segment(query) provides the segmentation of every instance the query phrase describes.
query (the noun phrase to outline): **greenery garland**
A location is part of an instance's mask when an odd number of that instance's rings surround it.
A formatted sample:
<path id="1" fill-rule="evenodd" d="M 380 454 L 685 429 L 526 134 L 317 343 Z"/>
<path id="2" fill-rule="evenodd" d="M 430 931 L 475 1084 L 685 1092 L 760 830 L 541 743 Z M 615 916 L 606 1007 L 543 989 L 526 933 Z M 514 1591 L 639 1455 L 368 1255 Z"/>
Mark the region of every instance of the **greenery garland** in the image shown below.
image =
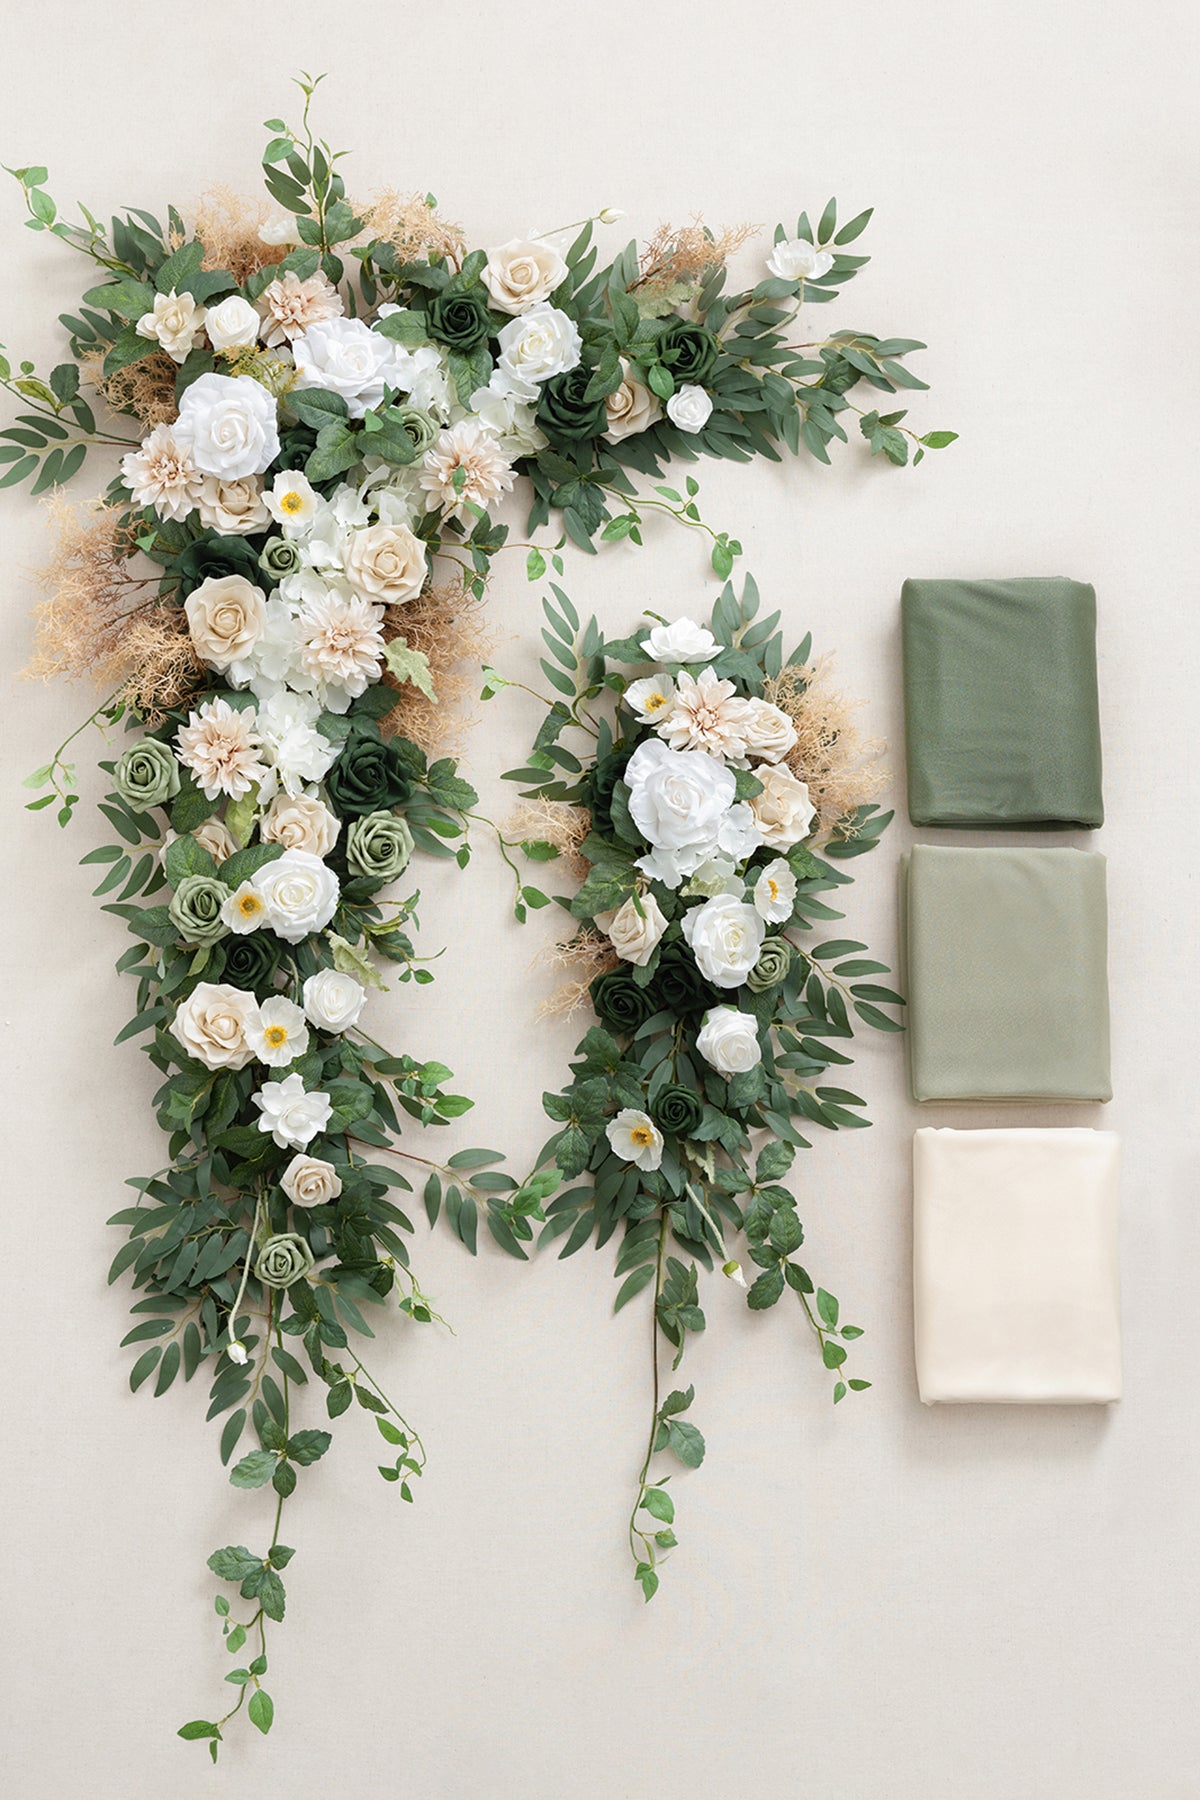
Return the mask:
<path id="1" fill-rule="evenodd" d="M 859 739 L 844 696 L 833 693 L 806 637 L 786 658 L 778 611 L 760 619 L 758 588 L 749 576 L 739 597 L 727 583 L 705 628 L 686 618 L 607 641 L 593 618 L 585 626 L 561 587 L 544 604 L 549 674 L 566 673 L 571 695 L 552 700 L 526 765 L 505 777 L 521 784 L 524 805 L 504 843 L 517 883 L 517 916 L 547 897 L 528 885 L 516 857 L 565 862 L 581 880 L 573 897 L 559 897 L 575 926 L 559 957 L 578 972 L 564 1000 L 595 1010 L 563 1090 L 543 1096 L 554 1130 L 536 1164 L 548 1218 L 539 1242 L 563 1240 L 560 1256 L 619 1233 L 617 1312 L 649 1287 L 653 1314 L 653 1398 L 649 1434 L 628 1529 L 635 1575 L 648 1601 L 657 1590 L 663 1553 L 676 1545 L 670 1475 L 653 1471 L 662 1453 L 695 1468 L 705 1456 L 705 1439 L 689 1418 L 694 1388 L 660 1393 L 660 1343 L 666 1341 L 678 1369 L 689 1335 L 705 1328 L 697 1265 L 747 1284 L 731 1244 L 740 1236 L 758 1273 L 745 1291 L 748 1307 L 765 1311 L 791 1291 L 832 1375 L 834 1403 L 871 1384 L 847 1371 L 848 1345 L 863 1334 L 796 1258 L 806 1236 L 786 1177 L 813 1127 L 834 1131 L 865 1127 L 864 1099 L 840 1085 L 856 1020 L 895 1033 L 901 996 L 879 981 L 889 971 L 858 940 L 827 935 L 844 915 L 824 899 L 852 881 L 844 863 L 873 849 L 893 815 L 857 795 L 880 791 L 874 748 Z M 487 693 L 511 685 L 492 670 Z"/>

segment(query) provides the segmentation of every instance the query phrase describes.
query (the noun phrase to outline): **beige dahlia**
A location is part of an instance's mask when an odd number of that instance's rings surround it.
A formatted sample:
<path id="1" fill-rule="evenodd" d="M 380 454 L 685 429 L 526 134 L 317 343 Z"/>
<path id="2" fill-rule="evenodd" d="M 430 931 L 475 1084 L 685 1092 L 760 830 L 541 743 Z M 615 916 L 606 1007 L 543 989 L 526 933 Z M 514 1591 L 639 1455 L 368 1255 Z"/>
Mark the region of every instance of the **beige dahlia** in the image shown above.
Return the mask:
<path id="1" fill-rule="evenodd" d="M 344 310 L 341 297 L 323 273 L 318 272 L 303 281 L 290 270 L 264 288 L 256 303 L 264 321 L 263 340 L 267 346 L 275 346 L 299 337 L 313 325 L 341 315 Z"/>
<path id="2" fill-rule="evenodd" d="M 176 741 L 178 758 L 191 771 L 208 799 L 214 800 L 223 794 L 235 799 L 243 797 L 253 785 L 266 779 L 267 770 L 260 758 L 262 741 L 255 731 L 256 713 L 253 707 L 237 710 L 221 697 L 202 705 L 178 731 Z"/>
<path id="3" fill-rule="evenodd" d="M 744 753 L 743 727 L 746 702 L 738 696 L 734 683 L 720 678 L 710 666 L 695 679 L 684 670 L 679 674 L 672 710 L 656 726 L 657 732 L 673 750 L 700 750 L 724 759 L 740 758 Z"/>
<path id="4" fill-rule="evenodd" d="M 493 439 L 487 435 L 478 419 L 471 416 L 442 431 L 424 459 L 420 483 L 433 504 L 442 507 L 448 516 L 464 516 L 468 502 L 487 509 L 513 487 L 515 479 L 512 465 Z"/>

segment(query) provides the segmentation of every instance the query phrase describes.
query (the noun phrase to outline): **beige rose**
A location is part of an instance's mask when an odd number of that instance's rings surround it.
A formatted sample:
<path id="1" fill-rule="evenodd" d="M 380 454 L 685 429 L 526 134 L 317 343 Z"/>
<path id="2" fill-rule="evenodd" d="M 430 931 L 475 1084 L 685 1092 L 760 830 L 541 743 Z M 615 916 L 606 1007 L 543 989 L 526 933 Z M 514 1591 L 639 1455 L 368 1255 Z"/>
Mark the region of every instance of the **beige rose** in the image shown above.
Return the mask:
<path id="1" fill-rule="evenodd" d="M 301 1153 L 294 1155 L 280 1179 L 281 1187 L 294 1206 L 309 1207 L 329 1204 L 342 1193 L 342 1183 L 334 1165 L 325 1160 Z"/>
<path id="2" fill-rule="evenodd" d="M 764 764 L 754 771 L 762 786 L 762 791 L 750 799 L 749 804 L 766 844 L 774 848 L 785 849 L 803 840 L 809 834 L 817 812 L 810 800 L 807 785 L 796 778 L 786 766 L 779 764 Z"/>
<path id="3" fill-rule="evenodd" d="M 201 982 L 178 1008 L 171 1029 L 185 1050 L 210 1069 L 241 1069 L 254 1059 L 255 1052 L 250 1040 L 250 1032 L 256 1020 L 259 1008 L 253 995 L 230 985 Z"/>
<path id="4" fill-rule="evenodd" d="M 323 858 L 331 851 L 340 831 L 340 821 L 318 797 L 305 795 L 291 796 L 281 792 L 274 799 L 260 825 L 260 835 L 263 841 L 280 843 L 286 849 L 304 850 Z"/>
<path id="5" fill-rule="evenodd" d="M 752 697 L 745 700 L 741 721 L 741 733 L 747 755 L 772 763 L 781 761 L 796 744 L 797 734 L 793 722 L 781 708 L 761 698 Z"/>
<path id="6" fill-rule="evenodd" d="M 226 482 L 215 476 L 205 476 L 199 485 L 197 504 L 201 522 L 205 527 L 227 535 L 246 535 L 269 527 L 271 517 L 263 501 L 261 478 L 252 476 Z"/>
<path id="7" fill-rule="evenodd" d="M 649 960 L 667 928 L 667 921 L 654 897 L 650 893 L 640 897 L 641 913 L 631 896 L 614 912 L 596 915 L 596 922 L 609 937 L 615 951 L 621 959 L 643 967 Z"/>
<path id="8" fill-rule="evenodd" d="M 232 575 L 206 578 L 187 598 L 184 608 L 193 645 L 198 656 L 210 666 L 220 671 L 229 670 L 250 654 L 262 637 L 267 619 L 264 593 L 241 575 Z"/>
<path id="9" fill-rule="evenodd" d="M 191 834 L 201 846 L 209 852 L 218 866 L 234 854 L 241 847 L 231 831 L 222 821 L 214 817 L 205 821 Z"/>
<path id="10" fill-rule="evenodd" d="M 658 397 L 631 374 L 627 359 L 621 359 L 622 380 L 620 386 L 605 398 L 606 428 L 602 435 L 609 441 L 616 442 L 645 431 L 662 417 L 662 404 Z"/>
<path id="11" fill-rule="evenodd" d="M 387 604 L 403 603 L 418 596 L 426 580 L 427 568 L 425 546 L 407 526 L 380 523 L 354 534 L 345 562 L 345 573 L 349 582 L 361 596 L 369 601 Z"/>
<path id="12" fill-rule="evenodd" d="M 497 310 L 512 315 L 519 314 L 532 305 L 547 298 L 568 276 L 567 264 L 556 248 L 544 241 L 514 239 L 490 252 L 481 277 Z"/>
<path id="13" fill-rule="evenodd" d="M 182 365 L 204 326 L 205 308 L 197 303 L 190 294 L 172 291 L 168 294 L 155 295 L 153 308 L 138 319 L 136 329 L 139 335 L 157 342 L 173 361 Z"/>

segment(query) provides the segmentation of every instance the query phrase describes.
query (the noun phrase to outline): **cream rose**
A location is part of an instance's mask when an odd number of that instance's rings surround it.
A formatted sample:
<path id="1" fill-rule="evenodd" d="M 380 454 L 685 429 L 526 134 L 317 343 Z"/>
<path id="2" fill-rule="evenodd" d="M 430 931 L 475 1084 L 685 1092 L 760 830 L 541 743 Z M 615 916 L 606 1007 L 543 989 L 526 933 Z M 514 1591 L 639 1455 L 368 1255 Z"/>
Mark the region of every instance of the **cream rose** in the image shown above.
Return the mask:
<path id="1" fill-rule="evenodd" d="M 170 1028 L 186 1052 L 212 1070 L 245 1068 L 256 1056 L 250 1037 L 257 1024 L 259 1010 L 254 995 L 229 985 L 200 982 L 178 1009 Z"/>
<path id="2" fill-rule="evenodd" d="M 304 794 L 293 796 L 281 793 L 275 797 L 260 825 L 260 836 L 263 841 L 279 843 L 287 850 L 303 850 L 321 858 L 328 855 L 337 840 L 341 822 L 317 796 Z"/>
<path id="3" fill-rule="evenodd" d="M 662 404 L 658 397 L 631 373 L 628 360 L 621 358 L 622 380 L 617 389 L 605 398 L 606 428 L 602 435 L 609 441 L 616 442 L 645 431 L 662 417 Z"/>
<path id="4" fill-rule="evenodd" d="M 637 902 L 631 897 L 614 911 L 596 915 L 595 923 L 609 936 L 614 950 L 621 959 L 637 966 L 644 966 L 649 960 L 667 928 L 668 923 L 653 895 L 647 893 Z"/>
<path id="5" fill-rule="evenodd" d="M 204 326 L 213 350 L 222 351 L 250 346 L 256 342 L 261 321 L 256 308 L 241 295 L 233 294 L 205 311 Z"/>
<path id="6" fill-rule="evenodd" d="M 807 785 L 796 778 L 786 766 L 779 764 L 763 764 L 754 771 L 762 786 L 762 792 L 750 798 L 749 805 L 765 843 L 773 848 L 786 849 L 809 836 L 817 811 L 810 800 Z"/>
<path id="7" fill-rule="evenodd" d="M 781 708 L 761 698 L 752 697 L 745 700 L 741 723 L 741 731 L 747 755 L 771 763 L 780 762 L 796 744 L 797 734 L 793 722 Z"/>
<path id="8" fill-rule="evenodd" d="M 214 817 L 204 821 L 191 834 L 202 847 L 212 855 L 218 866 L 234 854 L 241 846 L 224 822 Z"/>
<path id="9" fill-rule="evenodd" d="M 173 288 L 169 293 L 156 295 L 151 310 L 138 319 L 136 329 L 140 336 L 157 342 L 176 364 L 183 364 L 204 324 L 205 311 L 188 293 L 179 294 Z"/>
<path id="10" fill-rule="evenodd" d="M 545 302 L 539 302 L 499 331 L 498 340 L 500 352 L 495 383 L 528 400 L 536 399 L 538 389 L 542 383 L 577 366 L 582 355 L 582 341 L 576 325 L 567 314 Z"/>
<path id="11" fill-rule="evenodd" d="M 197 503 L 201 524 L 224 535 L 247 535 L 261 530 L 269 524 L 270 516 L 264 503 L 260 479 L 254 476 L 227 482 L 210 475 L 201 480 L 198 492 Z"/>
<path id="12" fill-rule="evenodd" d="M 345 560 L 345 576 L 359 595 L 372 603 L 400 604 L 419 596 L 426 578 L 427 564 L 424 543 L 405 525 L 379 523 L 353 535 Z"/>
<path id="13" fill-rule="evenodd" d="M 761 1063 L 762 1051 L 754 1017 L 729 1006 L 718 1006 L 706 1013 L 696 1040 L 696 1048 L 709 1064 L 722 1075 L 727 1076 L 743 1073 Z"/>
<path id="14" fill-rule="evenodd" d="M 266 625 L 265 594 L 240 574 L 206 578 L 187 598 L 184 609 L 193 646 L 198 656 L 218 672 L 228 672 L 234 681 L 247 680 L 251 671 L 247 660 L 260 640 Z"/>
<path id="15" fill-rule="evenodd" d="M 213 475 L 229 482 L 262 473 L 279 453 L 276 400 L 260 382 L 249 376 L 232 377 L 209 372 L 201 375 L 186 389 L 181 400 L 178 428 L 189 436 L 193 463 L 201 475 Z"/>
<path id="16" fill-rule="evenodd" d="M 512 315 L 523 313 L 531 306 L 546 299 L 568 276 L 567 264 L 557 249 L 545 241 L 514 239 L 489 252 L 481 277 L 496 310 Z"/>
<path id="17" fill-rule="evenodd" d="M 342 1182 L 334 1165 L 326 1160 L 301 1153 L 295 1154 L 280 1178 L 280 1187 L 294 1206 L 313 1207 L 332 1203 L 342 1192 Z"/>
<path id="18" fill-rule="evenodd" d="M 765 935 L 764 924 L 754 907 L 728 894 L 713 897 L 685 914 L 681 923 L 683 933 L 692 950 L 701 971 L 709 981 L 722 988 L 740 987 L 758 959 Z"/>

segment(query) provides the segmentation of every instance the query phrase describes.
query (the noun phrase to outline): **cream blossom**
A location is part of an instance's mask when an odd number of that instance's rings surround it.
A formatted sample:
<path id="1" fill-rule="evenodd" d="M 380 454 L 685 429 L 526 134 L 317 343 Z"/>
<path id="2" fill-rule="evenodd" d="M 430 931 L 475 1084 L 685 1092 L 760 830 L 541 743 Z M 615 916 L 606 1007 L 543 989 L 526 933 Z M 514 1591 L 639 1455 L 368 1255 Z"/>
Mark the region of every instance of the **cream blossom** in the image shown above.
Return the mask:
<path id="1" fill-rule="evenodd" d="M 540 302 L 512 320 L 498 335 L 499 353 L 497 371 L 497 383 L 528 400 L 535 400 L 542 383 L 577 366 L 582 356 L 582 341 L 574 321 L 564 312 L 545 302 Z"/>
<path id="2" fill-rule="evenodd" d="M 249 1038 L 258 1017 L 258 1005 L 254 995 L 230 985 L 199 982 L 188 997 L 176 1010 L 171 1030 L 186 1052 L 212 1070 L 245 1068 L 254 1058 L 254 1050 Z"/>
<path id="3" fill-rule="evenodd" d="M 341 1194 L 343 1185 L 335 1166 L 326 1160 L 297 1152 L 279 1178 L 280 1187 L 294 1206 L 311 1207 L 330 1204 Z"/>
<path id="4" fill-rule="evenodd" d="M 761 918 L 770 923 L 783 923 L 791 918 L 797 889 L 796 877 L 787 862 L 782 859 L 776 859 L 765 866 L 755 882 L 753 893 L 754 906 Z"/>
<path id="5" fill-rule="evenodd" d="M 289 270 L 271 282 L 258 297 L 256 305 L 263 320 L 263 342 L 270 347 L 295 340 L 313 326 L 342 315 L 344 309 L 342 300 L 336 289 L 323 273 L 318 272 L 303 280 L 293 271 Z M 267 242 L 283 242 L 291 240 L 267 238 Z"/>
<path id="6" fill-rule="evenodd" d="M 395 384 L 393 346 L 360 319 L 326 317 L 294 338 L 292 346 L 299 388 L 318 388 L 339 394 L 345 401 L 351 417 L 360 419 L 383 401 L 385 386 Z"/>
<path id="7" fill-rule="evenodd" d="M 262 742 L 255 729 L 256 713 L 253 707 L 236 710 L 224 699 L 219 697 L 201 705 L 198 711 L 190 713 L 187 725 L 180 728 L 176 736 L 177 753 L 181 762 L 192 771 L 207 799 L 214 800 L 223 794 L 235 799 L 243 797 L 254 784 L 263 780 L 268 772 L 260 757 Z"/>
<path id="8" fill-rule="evenodd" d="M 705 426 L 713 411 L 713 401 L 705 389 L 697 385 L 684 383 L 671 395 L 666 404 L 667 416 L 678 429 L 689 434 L 699 433 Z"/>
<path id="9" fill-rule="evenodd" d="M 337 697 L 346 700 L 362 694 L 368 685 L 378 680 L 385 644 L 381 633 L 382 608 L 354 595 L 344 595 L 330 588 L 324 595 L 305 601 L 295 620 L 298 660 L 305 674 L 322 688 L 338 689 Z"/>
<path id="10" fill-rule="evenodd" d="M 248 535 L 259 531 L 268 525 L 270 516 L 263 501 L 261 479 L 255 475 L 228 481 L 212 476 L 204 476 L 200 482 L 196 503 L 201 524 L 223 535 Z"/>
<path id="11" fill-rule="evenodd" d="M 632 374 L 629 362 L 621 358 L 621 381 L 618 387 L 605 398 L 606 427 L 602 435 L 609 441 L 616 442 L 645 431 L 662 418 L 662 404 L 658 396 Z"/>
<path id="12" fill-rule="evenodd" d="M 709 661 L 720 648 L 711 631 L 685 616 L 666 625 L 655 626 L 649 633 L 645 645 L 648 655 L 660 661 L 677 664 L 692 664 Z"/>
<path id="13" fill-rule="evenodd" d="M 711 1009 L 706 1013 L 696 1040 L 697 1050 L 711 1066 L 726 1077 L 747 1071 L 761 1063 L 762 1050 L 754 1017 L 731 1006 L 722 1005 Z"/>
<path id="14" fill-rule="evenodd" d="M 514 486 L 515 477 L 512 466 L 494 438 L 486 433 L 480 419 L 468 417 L 443 430 L 424 458 L 421 484 L 432 506 L 440 506 L 448 517 L 464 518 L 471 503 L 487 510 Z"/>
<path id="15" fill-rule="evenodd" d="M 251 1098 L 260 1111 L 259 1131 L 270 1134 L 278 1146 L 303 1150 L 328 1124 L 333 1110 L 330 1096 L 321 1090 L 306 1091 L 302 1077 L 294 1072 L 280 1082 L 268 1081 Z"/>
<path id="16" fill-rule="evenodd" d="M 405 525 L 382 522 L 353 533 L 345 559 L 345 577 L 364 601 L 380 604 L 402 604 L 419 596 L 427 576 L 426 545 Z"/>
<path id="17" fill-rule="evenodd" d="M 633 682 L 626 688 L 623 697 L 625 703 L 640 721 L 647 723 L 656 723 L 669 713 L 675 697 L 675 685 L 671 677 L 664 673 L 659 675 L 641 678 Z"/>
<path id="18" fill-rule="evenodd" d="M 218 866 L 234 854 L 241 846 L 228 827 L 219 819 L 212 817 L 198 825 L 191 834 L 201 846 L 209 852 Z"/>
<path id="19" fill-rule="evenodd" d="M 137 508 L 152 507 L 163 519 L 182 520 L 195 508 L 201 481 L 193 456 L 189 433 L 176 425 L 160 424 L 153 429 L 137 449 L 124 455 L 121 462 L 122 478 Z"/>
<path id="20" fill-rule="evenodd" d="M 338 904 L 340 887 L 337 877 L 320 858 L 306 851 L 292 849 L 259 869 L 255 878 L 255 886 L 265 905 L 267 925 L 286 942 L 295 944 L 329 924 Z"/>
<path id="21" fill-rule="evenodd" d="M 646 966 L 667 928 L 668 922 L 653 895 L 647 893 L 636 899 L 630 897 L 616 910 L 595 915 L 595 922 L 608 936 L 617 955 L 623 960 L 637 966 Z"/>
<path id="22" fill-rule="evenodd" d="M 786 766 L 781 764 L 762 764 L 754 771 L 762 786 L 762 792 L 751 797 L 749 805 L 762 835 L 763 842 L 776 849 L 786 849 L 808 837 L 816 817 L 816 808 L 811 802 L 807 785 L 796 778 Z"/>
<path id="23" fill-rule="evenodd" d="M 260 225 L 258 231 L 259 240 L 263 243 L 277 247 L 297 244 L 301 241 L 296 216 L 289 212 L 282 212 L 270 218 Z"/>
<path id="24" fill-rule="evenodd" d="M 252 376 L 228 376 L 206 371 L 187 387 L 180 402 L 179 429 L 189 434 L 195 464 L 200 473 L 231 481 L 262 473 L 279 453 L 276 398 Z"/>
<path id="25" fill-rule="evenodd" d="M 276 794 L 260 824 L 260 838 L 265 842 L 279 843 L 286 849 L 302 849 L 324 859 L 332 849 L 340 832 L 341 822 L 315 793 L 290 794 L 282 792 Z"/>
<path id="26" fill-rule="evenodd" d="M 647 1113 L 631 1108 L 624 1108 L 606 1126 L 606 1135 L 613 1151 L 617 1156 L 646 1172 L 653 1172 L 661 1166 L 665 1139 Z"/>
<path id="27" fill-rule="evenodd" d="M 288 471 L 276 474 L 270 489 L 263 495 L 266 512 L 282 527 L 285 538 L 296 537 L 303 533 L 312 522 L 320 505 L 320 498 L 302 472 Z"/>
<path id="28" fill-rule="evenodd" d="M 183 606 L 193 647 L 201 660 L 220 673 L 228 671 L 233 682 L 245 683 L 250 673 L 248 658 L 262 636 L 266 621 L 265 594 L 240 574 L 207 577 L 189 595 Z"/>
<path id="29" fill-rule="evenodd" d="M 797 735 L 794 723 L 780 707 L 759 697 L 750 697 L 745 702 L 742 730 L 746 753 L 750 757 L 773 763 L 781 761 L 796 744 Z"/>
<path id="30" fill-rule="evenodd" d="M 496 310 L 512 315 L 523 313 L 532 305 L 545 300 L 568 276 L 567 264 L 558 250 L 545 240 L 513 239 L 489 252 L 481 277 Z"/>
<path id="31" fill-rule="evenodd" d="M 259 314 L 252 303 L 239 294 L 233 294 L 205 310 L 204 325 L 212 348 L 217 351 L 226 351 L 251 346 L 257 341 L 261 322 Z"/>
<path id="32" fill-rule="evenodd" d="M 735 683 L 718 677 L 712 667 L 706 667 L 695 679 L 685 670 L 680 673 L 673 705 L 668 713 L 657 721 L 656 728 L 661 738 L 676 750 L 699 749 L 728 760 L 736 760 L 744 754 L 742 726 L 745 703 L 738 695 Z"/>
<path id="33" fill-rule="evenodd" d="M 819 249 L 806 239 L 784 239 L 777 243 L 767 262 L 767 269 L 775 276 L 785 280 L 796 281 L 807 279 L 819 279 L 833 267 L 834 254 L 827 250 Z"/>
<path id="34" fill-rule="evenodd" d="M 305 1013 L 312 1024 L 323 1030 L 341 1034 L 357 1024 L 366 1003 L 366 991 L 362 984 L 347 972 L 326 968 L 307 978 L 303 988 L 303 1004 Z"/>
<path id="35" fill-rule="evenodd" d="M 250 1352 L 246 1345 L 239 1340 L 233 1339 L 226 1345 L 226 1353 L 231 1361 L 238 1365 L 247 1365 L 250 1359 Z"/>
<path id="36" fill-rule="evenodd" d="M 267 923 L 267 912 L 263 897 L 252 880 L 246 879 L 224 901 L 221 910 L 221 917 L 224 924 L 236 935 L 247 935 Z"/>
<path id="37" fill-rule="evenodd" d="M 179 294 L 173 288 L 168 294 L 156 294 L 152 309 L 137 319 L 136 330 L 141 337 L 157 342 L 176 364 L 183 364 L 204 326 L 206 310 L 188 293 Z"/>
<path id="38" fill-rule="evenodd" d="M 248 1034 L 258 1060 L 270 1067 L 285 1067 L 307 1052 L 309 1033 L 303 1010 L 284 995 L 274 995 L 260 1002 L 258 1016 Z"/>
<path id="39" fill-rule="evenodd" d="M 693 952 L 701 972 L 718 988 L 740 987 L 758 959 L 765 935 L 763 922 L 756 910 L 732 895 L 717 895 L 685 913 L 681 922 L 682 931 Z"/>

